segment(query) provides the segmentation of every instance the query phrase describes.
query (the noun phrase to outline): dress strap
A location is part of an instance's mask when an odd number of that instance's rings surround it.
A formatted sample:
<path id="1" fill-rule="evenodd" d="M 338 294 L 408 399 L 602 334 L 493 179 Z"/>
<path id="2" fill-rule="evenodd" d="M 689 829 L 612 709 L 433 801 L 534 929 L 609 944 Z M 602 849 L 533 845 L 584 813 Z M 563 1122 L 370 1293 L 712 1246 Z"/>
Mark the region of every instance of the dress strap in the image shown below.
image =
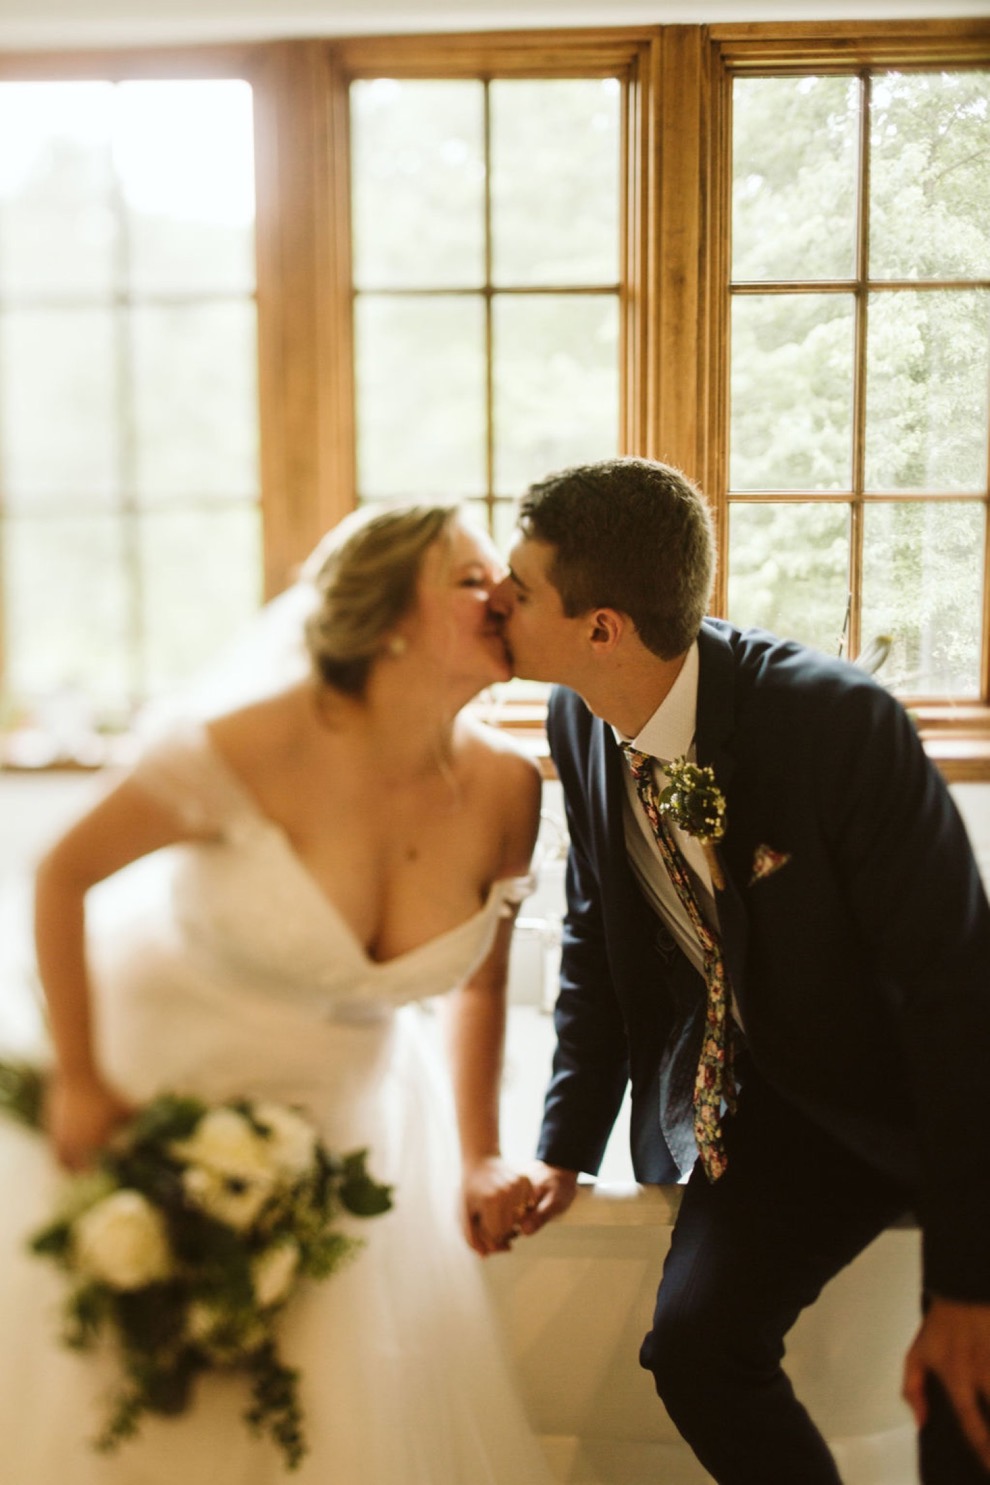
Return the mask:
<path id="1" fill-rule="evenodd" d="M 189 721 L 172 727 L 148 744 L 131 773 L 133 780 L 157 800 L 175 813 L 185 827 L 197 836 L 222 838 L 236 822 L 251 812 L 250 798 L 216 752 L 202 723 Z"/>
<path id="2" fill-rule="evenodd" d="M 497 892 L 500 905 L 499 917 L 510 917 L 515 910 L 536 888 L 537 883 L 536 874 L 532 872 L 525 875 L 501 879 L 497 880 L 492 890 Z"/>

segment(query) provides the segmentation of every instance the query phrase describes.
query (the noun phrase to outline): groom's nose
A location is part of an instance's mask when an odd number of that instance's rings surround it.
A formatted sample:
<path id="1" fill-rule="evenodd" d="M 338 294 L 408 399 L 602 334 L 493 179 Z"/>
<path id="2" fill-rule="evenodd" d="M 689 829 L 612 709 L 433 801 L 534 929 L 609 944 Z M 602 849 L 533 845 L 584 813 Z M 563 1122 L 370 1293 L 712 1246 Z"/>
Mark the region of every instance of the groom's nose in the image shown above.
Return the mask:
<path id="1" fill-rule="evenodd" d="M 511 577 L 507 575 L 504 579 L 493 587 L 489 596 L 489 608 L 491 612 L 501 618 L 505 618 L 511 613 L 514 602 L 514 591 Z"/>

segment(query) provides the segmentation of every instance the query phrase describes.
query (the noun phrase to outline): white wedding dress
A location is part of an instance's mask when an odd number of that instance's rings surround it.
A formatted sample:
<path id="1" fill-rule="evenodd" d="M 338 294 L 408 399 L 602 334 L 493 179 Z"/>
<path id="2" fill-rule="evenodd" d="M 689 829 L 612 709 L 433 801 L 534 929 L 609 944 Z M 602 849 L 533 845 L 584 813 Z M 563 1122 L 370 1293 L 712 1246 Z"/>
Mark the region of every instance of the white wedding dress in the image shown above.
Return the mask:
<path id="1" fill-rule="evenodd" d="M 150 749 L 138 769 L 146 785 L 194 822 L 217 828 L 216 842 L 176 847 L 129 870 L 150 878 L 137 888 L 121 877 L 97 889 L 90 943 L 101 1064 L 116 1087 L 135 1102 L 172 1088 L 215 1099 L 248 1094 L 304 1105 L 333 1150 L 369 1147 L 371 1171 L 395 1186 L 392 1212 L 350 1224 L 367 1245 L 353 1262 L 327 1281 L 302 1291 L 284 1317 L 283 1356 L 300 1370 L 308 1455 L 291 1476 L 271 1441 L 251 1435 L 241 1417 L 248 1391 L 242 1377 L 201 1377 L 191 1410 L 176 1420 L 145 1417 L 139 1436 L 108 1457 L 91 1450 L 110 1378 L 100 1360 L 67 1352 L 57 1341 L 63 1281 L 54 1266 L 24 1253 L 24 1234 L 48 1219 L 61 1177 L 42 1137 L 5 1121 L 0 1126 L 0 1474 L 5 1485 L 351 1485 L 549 1485 L 550 1473 L 523 1411 L 484 1286 L 480 1261 L 465 1244 L 456 1217 L 457 1156 L 447 1072 L 423 1028 L 427 1012 L 413 1003 L 457 985 L 486 954 L 505 904 L 524 894 L 527 883 L 497 881 L 480 911 L 456 928 L 386 963 L 372 961 L 274 823 L 260 813 L 197 724 L 173 732 Z"/>

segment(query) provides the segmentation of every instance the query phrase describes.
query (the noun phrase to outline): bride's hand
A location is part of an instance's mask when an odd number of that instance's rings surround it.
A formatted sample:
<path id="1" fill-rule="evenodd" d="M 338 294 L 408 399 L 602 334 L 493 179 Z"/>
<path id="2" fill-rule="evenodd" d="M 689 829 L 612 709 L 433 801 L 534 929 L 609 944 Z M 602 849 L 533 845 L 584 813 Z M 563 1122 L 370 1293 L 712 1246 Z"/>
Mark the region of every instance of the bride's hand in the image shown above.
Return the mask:
<path id="1" fill-rule="evenodd" d="M 529 1179 L 497 1156 L 488 1156 L 464 1171 L 462 1188 L 464 1228 L 468 1243 L 481 1256 L 507 1251 L 522 1229 L 520 1224 L 532 1207 L 535 1193 Z"/>
<path id="2" fill-rule="evenodd" d="M 133 1110 L 99 1080 L 74 1078 L 55 1072 L 51 1079 L 46 1099 L 45 1122 L 58 1159 L 63 1166 L 72 1171 L 82 1170 L 92 1164 L 100 1149 L 105 1146 L 116 1127 L 132 1115 Z"/>

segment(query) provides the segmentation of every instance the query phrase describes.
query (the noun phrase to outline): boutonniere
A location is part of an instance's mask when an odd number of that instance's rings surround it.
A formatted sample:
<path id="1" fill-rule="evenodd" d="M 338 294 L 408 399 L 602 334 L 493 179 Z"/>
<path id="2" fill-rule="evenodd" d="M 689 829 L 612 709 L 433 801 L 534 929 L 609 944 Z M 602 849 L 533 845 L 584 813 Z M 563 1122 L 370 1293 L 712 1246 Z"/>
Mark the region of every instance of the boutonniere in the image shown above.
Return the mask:
<path id="1" fill-rule="evenodd" d="M 700 766 L 682 757 L 662 765 L 669 781 L 658 797 L 658 810 L 681 830 L 698 840 L 703 849 L 715 888 L 721 890 L 725 885 L 725 879 L 713 846 L 724 836 L 726 828 L 726 803 L 724 795 L 716 783 L 713 769 L 709 766 Z"/>
<path id="2" fill-rule="evenodd" d="M 754 853 L 751 878 L 749 882 L 750 886 L 778 871 L 791 860 L 791 853 L 779 851 L 766 844 L 759 844 Z"/>

